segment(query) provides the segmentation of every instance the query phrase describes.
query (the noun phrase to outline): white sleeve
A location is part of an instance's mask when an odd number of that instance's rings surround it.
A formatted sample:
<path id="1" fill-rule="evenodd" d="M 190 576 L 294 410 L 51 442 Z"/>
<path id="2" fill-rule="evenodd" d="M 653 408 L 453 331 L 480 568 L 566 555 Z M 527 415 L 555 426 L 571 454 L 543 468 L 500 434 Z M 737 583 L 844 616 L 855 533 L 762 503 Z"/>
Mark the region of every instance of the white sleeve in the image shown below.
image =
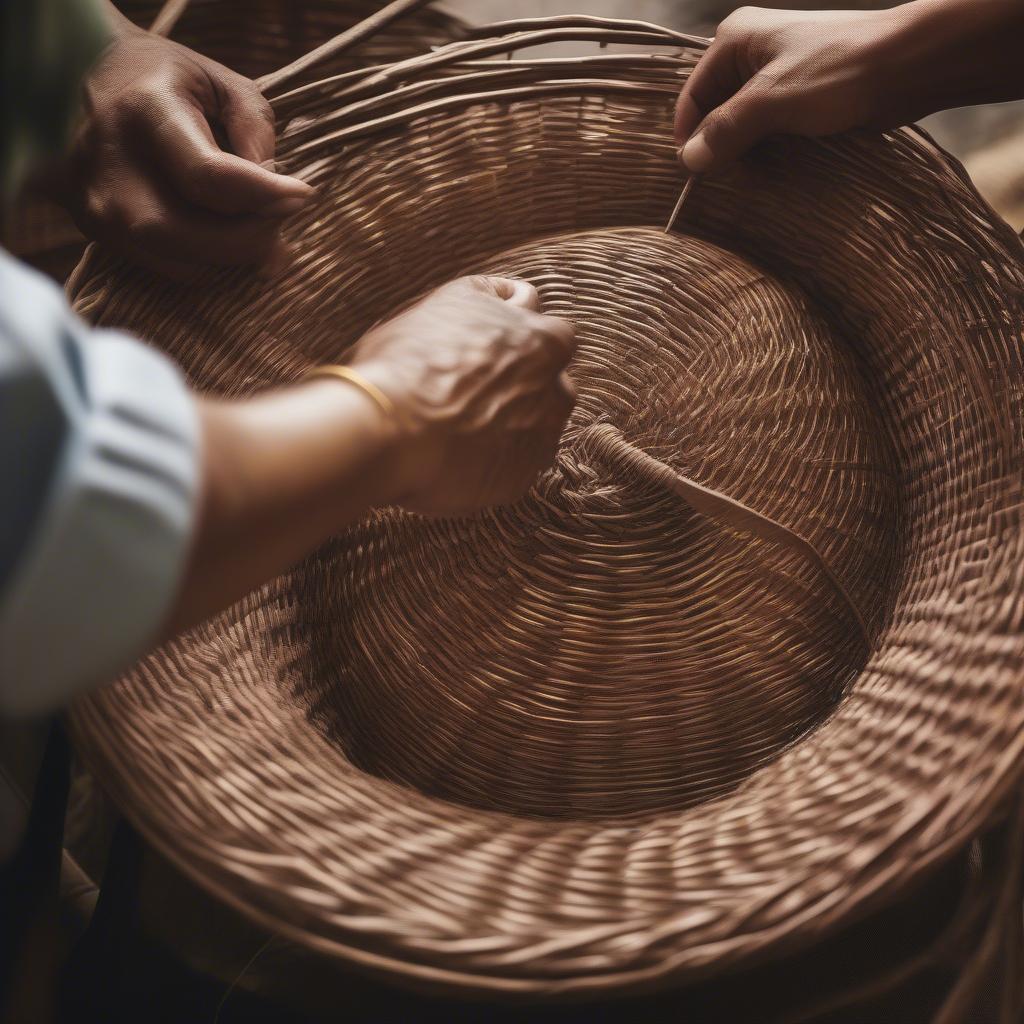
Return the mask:
<path id="1" fill-rule="evenodd" d="M 110 681 L 155 642 L 180 584 L 192 534 L 199 481 L 199 432 L 195 405 L 177 368 L 160 353 L 118 332 L 90 330 L 71 313 L 57 288 L 0 253 L 0 482 L 8 482 L 0 493 L 0 527 L 14 523 L 21 535 L 0 560 L 0 711 L 27 715 L 54 709 L 89 687 Z"/>

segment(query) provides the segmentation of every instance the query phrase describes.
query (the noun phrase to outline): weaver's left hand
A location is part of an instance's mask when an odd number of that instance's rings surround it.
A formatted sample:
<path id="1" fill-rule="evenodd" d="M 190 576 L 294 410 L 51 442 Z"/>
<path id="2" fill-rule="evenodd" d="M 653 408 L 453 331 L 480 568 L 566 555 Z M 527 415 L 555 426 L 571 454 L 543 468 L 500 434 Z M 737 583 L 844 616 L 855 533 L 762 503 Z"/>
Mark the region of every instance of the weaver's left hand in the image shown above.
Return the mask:
<path id="1" fill-rule="evenodd" d="M 211 265 L 274 263 L 285 256 L 280 237 L 281 220 L 307 203 L 313 190 L 301 180 L 273 173 L 275 134 L 271 108 L 252 81 L 187 48 L 141 30 L 124 27 L 85 83 L 85 118 L 73 146 L 61 196 L 82 230 L 148 267 L 175 278 L 189 278 Z"/>

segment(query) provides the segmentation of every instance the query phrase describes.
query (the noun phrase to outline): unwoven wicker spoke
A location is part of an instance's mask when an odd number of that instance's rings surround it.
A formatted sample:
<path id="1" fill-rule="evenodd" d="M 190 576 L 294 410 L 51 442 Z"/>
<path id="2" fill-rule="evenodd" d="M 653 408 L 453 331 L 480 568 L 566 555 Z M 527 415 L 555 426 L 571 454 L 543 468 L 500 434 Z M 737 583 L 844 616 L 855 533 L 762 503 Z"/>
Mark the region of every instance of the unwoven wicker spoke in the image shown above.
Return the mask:
<path id="1" fill-rule="evenodd" d="M 462 66 L 471 58 L 481 58 L 562 41 L 580 41 L 580 33 L 569 27 L 545 27 L 528 32 L 518 32 L 492 39 L 470 40 L 439 49 L 431 53 L 413 57 L 377 71 L 357 84 L 348 95 L 375 88 L 389 87 L 406 77 L 457 65 Z M 600 43 L 638 43 L 642 45 L 679 47 L 679 42 L 663 32 L 619 32 L 606 28 L 590 28 L 584 32 L 585 40 Z M 694 38 L 692 45 L 698 49 L 706 48 L 708 40 Z"/>
<path id="2" fill-rule="evenodd" d="M 432 2 L 432 0 L 393 0 L 377 12 L 284 67 L 260 77 L 258 84 L 264 92 L 268 92 L 355 46 L 374 35 L 393 21 Z"/>
<path id="3" fill-rule="evenodd" d="M 520 47 L 567 36 L 677 48 L 681 40 L 654 28 L 564 20 L 505 25 L 420 57 L 276 94 L 282 167 L 318 186 L 317 201 L 287 226 L 297 261 L 271 284 L 228 270 L 189 290 L 92 251 L 70 285 L 78 308 L 94 322 L 134 328 L 177 358 L 200 389 L 236 395 L 297 378 L 315 362 L 336 362 L 368 327 L 444 280 L 471 271 L 519 275 L 535 283 L 546 310 L 575 320 L 580 344 L 571 368 L 580 394 L 556 463 L 522 502 L 465 520 L 437 522 L 379 509 L 292 571 L 75 707 L 71 719 L 78 748 L 140 829 L 181 868 L 264 926 L 326 953 L 441 989 L 557 997 L 685 983 L 795 951 L 906 895 L 1004 813 L 1024 766 L 1024 530 L 1021 523 L 1024 248 L 978 197 L 961 169 L 917 131 L 767 143 L 729 172 L 700 179 L 672 232 L 662 231 L 685 180 L 672 144 L 672 98 L 700 53 L 532 60 Z M 610 427 L 658 466 L 782 525 L 812 553 L 707 518 L 631 459 L 601 458 L 591 442 Z M 1011 881 L 1003 862 L 959 911 L 972 922 Z M 996 908 L 992 935 L 1010 934 L 1009 897 Z M 978 958 L 990 964 L 1003 940 L 992 938 Z M 851 607 L 864 619 L 866 652 Z"/>
<path id="4" fill-rule="evenodd" d="M 325 130 L 333 125 L 357 122 L 365 129 L 369 114 L 394 109 L 402 110 L 407 117 L 412 100 L 438 94 L 449 97 L 454 86 L 477 102 L 487 93 L 494 92 L 499 96 L 504 95 L 498 87 L 504 84 L 528 83 L 534 93 L 543 85 L 569 80 L 578 88 L 586 84 L 597 91 L 605 91 L 609 86 L 609 77 L 593 78 L 594 60 L 582 59 L 546 62 L 546 76 L 543 82 L 537 78 L 537 68 L 525 62 L 475 62 L 473 70 L 459 75 L 456 81 L 449 77 L 416 82 L 408 81 L 393 91 L 379 92 L 361 100 L 355 98 L 355 93 L 371 91 L 357 88 L 335 93 L 336 98 L 346 98 L 346 106 L 291 131 L 293 138 L 312 137 L 322 141 L 326 136 Z M 651 88 L 667 91 L 656 72 L 648 73 L 642 62 L 635 62 L 633 67 L 622 69 L 618 62 L 596 61 L 598 67 L 614 67 L 620 74 L 621 89 L 633 89 L 647 81 Z M 303 114 L 312 100 L 308 96 L 305 104 L 296 103 L 296 94 L 289 94 L 288 104 L 276 99 L 273 104 L 279 116 L 285 119 Z M 633 71 L 629 79 L 621 80 L 622 71 Z M 677 59 L 672 66 L 679 71 L 680 65 Z"/>
<path id="5" fill-rule="evenodd" d="M 870 631 L 857 605 L 841 581 L 833 572 L 816 548 L 782 524 L 719 492 L 701 485 L 647 454 L 624 438 L 620 431 L 610 424 L 598 424 L 588 430 L 590 438 L 600 446 L 599 456 L 617 461 L 642 473 L 658 485 L 676 493 L 693 508 L 705 515 L 719 520 L 736 529 L 790 548 L 817 567 L 848 608 L 866 647 L 870 647 Z"/>
<path id="6" fill-rule="evenodd" d="M 155 34 L 164 36 L 169 35 L 189 4 L 191 0 L 165 0 L 156 16 L 150 24 L 148 30 Z"/>
<path id="7" fill-rule="evenodd" d="M 517 32 L 495 39 L 462 42 L 365 73 L 338 76 L 302 86 L 271 99 L 279 117 L 287 118 L 306 113 L 311 104 L 323 103 L 325 91 L 341 106 L 333 112 L 321 112 L 315 123 L 318 130 L 334 122 L 367 121 L 367 111 L 395 106 L 408 108 L 407 98 L 418 93 L 409 86 L 416 78 L 457 66 L 467 69 L 461 74 L 447 73 L 440 86 L 429 78 L 417 91 L 422 92 L 447 87 L 450 92 L 472 92 L 476 60 L 514 52 L 519 48 L 578 38 L 572 29 L 575 17 L 540 19 L 541 28 L 528 33 Z M 680 72 L 693 66 L 696 57 L 689 51 L 683 54 L 601 55 L 516 62 L 501 61 L 502 68 L 515 68 L 514 77 L 524 68 L 532 74 L 535 86 L 539 86 L 538 71 L 578 78 L 581 88 L 603 89 L 616 78 L 627 88 L 647 79 L 656 82 L 657 71 L 648 72 L 656 63 L 663 70 L 675 66 Z M 639 42 L 652 45 L 679 47 L 679 40 L 653 26 L 639 37 L 607 27 L 607 19 L 583 19 L 587 24 L 587 39 L 595 42 Z M 622 76 L 580 77 L 580 71 L 591 69 L 605 73 L 610 66 L 621 72 L 634 72 L 628 80 Z M 699 50 L 707 46 L 707 39 L 686 36 L 687 41 Z M 365 96 L 376 97 L 360 105 L 358 101 Z M 618 67 L 622 61 L 632 62 L 630 67 Z M 591 22 L 597 22 L 601 27 L 592 29 Z"/>
<path id="8" fill-rule="evenodd" d="M 627 33 L 639 32 L 656 36 L 666 43 L 674 43 L 679 46 L 705 48 L 709 41 L 704 37 L 681 32 L 651 23 L 634 20 L 606 18 L 590 15 L 567 14 L 546 17 L 500 22 L 467 27 L 465 35 L 467 39 L 480 38 L 491 38 L 504 35 L 514 38 L 524 33 L 553 29 L 577 31 L 576 40 L 591 38 L 584 33 L 596 28 L 606 30 L 616 43 L 632 42 Z"/>

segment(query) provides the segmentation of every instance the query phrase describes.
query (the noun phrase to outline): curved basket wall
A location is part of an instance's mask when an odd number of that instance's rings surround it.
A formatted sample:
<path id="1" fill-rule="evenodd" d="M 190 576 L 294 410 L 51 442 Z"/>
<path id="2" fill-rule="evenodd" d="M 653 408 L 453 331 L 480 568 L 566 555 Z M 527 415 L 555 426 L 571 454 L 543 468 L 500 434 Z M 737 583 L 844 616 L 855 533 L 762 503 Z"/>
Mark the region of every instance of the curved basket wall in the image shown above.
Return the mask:
<path id="1" fill-rule="evenodd" d="M 659 234 L 682 184 L 670 136 L 671 103 L 701 44 L 648 26 L 571 19 L 519 24 L 369 76 L 279 94 L 282 165 L 320 188 L 319 202 L 290 226 L 299 262 L 272 285 L 229 271 L 186 289 L 94 253 L 72 282 L 79 310 L 97 322 L 131 327 L 173 354 L 202 389 L 237 395 L 293 378 L 314 362 L 337 361 L 363 330 L 422 291 L 461 272 L 500 268 L 535 280 L 548 307 L 578 318 L 580 399 L 557 466 L 518 507 L 441 525 L 382 510 L 231 611 L 146 659 L 120 683 L 81 702 L 71 715 L 78 748 L 145 834 L 192 877 L 275 932 L 405 979 L 460 989 L 553 996 L 692 980 L 797 947 L 899 896 L 995 819 L 1020 777 L 1024 730 L 1022 671 L 1021 387 L 1024 257 L 1019 241 L 982 203 L 958 167 L 917 132 L 770 143 L 731 173 L 698 183 L 672 236 Z M 696 513 L 670 489 L 681 473 L 777 518 L 820 552 L 839 590 L 806 558 Z M 505 51 L 564 36 L 693 49 L 652 57 L 613 52 L 581 60 L 500 60 Z"/>

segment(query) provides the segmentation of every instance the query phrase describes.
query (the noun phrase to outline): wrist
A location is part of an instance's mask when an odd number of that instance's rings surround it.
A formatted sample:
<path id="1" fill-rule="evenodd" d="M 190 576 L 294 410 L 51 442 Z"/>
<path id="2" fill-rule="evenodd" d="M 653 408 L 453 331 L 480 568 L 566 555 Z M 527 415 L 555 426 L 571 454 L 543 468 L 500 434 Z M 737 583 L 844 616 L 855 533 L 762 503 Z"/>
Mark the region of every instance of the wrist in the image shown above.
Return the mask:
<path id="1" fill-rule="evenodd" d="M 392 491 L 389 503 L 401 504 L 424 488 L 436 474 L 442 461 L 443 445 L 429 418 L 416 414 L 414 402 L 410 402 L 395 378 L 394 367 L 387 361 L 365 360 L 353 365 L 359 375 L 387 396 L 394 409 L 391 425 L 394 435 L 388 449 L 389 481 Z"/>
<path id="2" fill-rule="evenodd" d="M 198 400 L 202 437 L 202 485 L 200 507 L 183 592 L 167 630 L 169 635 L 205 617 L 296 562 L 347 525 L 361 520 L 370 509 L 394 502 L 401 493 L 393 470 L 401 439 L 391 420 L 361 391 L 340 381 L 316 380 L 238 401 Z"/>
<path id="3" fill-rule="evenodd" d="M 354 521 L 370 509 L 395 502 L 402 487 L 395 468 L 399 446 L 398 433 L 366 395 L 341 381 L 313 380 L 282 390 L 267 392 L 245 401 L 203 402 L 206 444 L 206 507 L 213 510 L 212 520 L 222 524 L 222 533 L 244 529 L 255 520 L 289 521 L 305 547 L 322 541 L 346 522 Z"/>
<path id="4" fill-rule="evenodd" d="M 886 12 L 895 27 L 890 39 L 891 96 L 908 95 L 913 120 L 941 110 L 986 102 L 995 102 L 1024 96 L 1024 75 L 1020 61 L 1020 42 L 1024 27 L 1024 4 L 1019 0 L 914 0 Z"/>
<path id="5" fill-rule="evenodd" d="M 401 423 L 393 414 L 389 415 L 371 395 L 350 381 L 325 377 L 307 380 L 298 387 L 301 399 L 317 420 L 317 430 L 332 433 L 344 449 L 357 448 L 361 454 L 363 487 L 367 507 L 378 507 L 396 503 L 402 498 L 408 486 L 404 455 L 405 439 Z M 342 480 L 342 485 L 346 487 L 350 481 Z"/>

